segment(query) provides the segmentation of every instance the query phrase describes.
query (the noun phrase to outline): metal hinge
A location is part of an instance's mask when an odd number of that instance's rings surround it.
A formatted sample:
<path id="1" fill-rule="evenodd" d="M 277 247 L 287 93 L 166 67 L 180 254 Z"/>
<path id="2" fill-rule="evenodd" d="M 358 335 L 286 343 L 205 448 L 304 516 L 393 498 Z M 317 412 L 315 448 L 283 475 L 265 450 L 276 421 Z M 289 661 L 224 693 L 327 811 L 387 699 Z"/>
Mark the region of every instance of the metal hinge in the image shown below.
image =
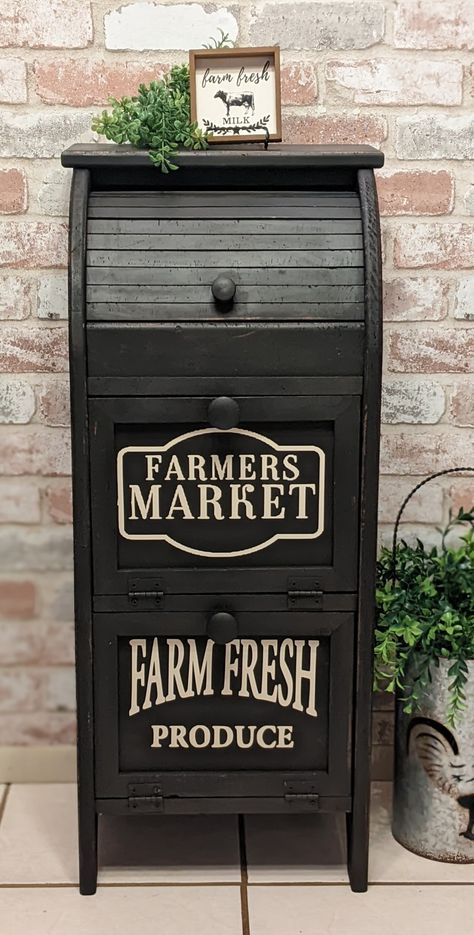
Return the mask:
<path id="1" fill-rule="evenodd" d="M 160 787 L 153 783 L 139 783 L 128 785 L 128 807 L 138 812 L 163 812 L 163 798 Z"/>
<path id="2" fill-rule="evenodd" d="M 147 605 L 152 604 L 156 606 L 162 605 L 164 598 L 164 592 L 162 589 L 160 581 L 154 578 L 133 578 L 129 579 L 129 586 L 128 597 L 130 602 L 134 605 Z"/>
<path id="3" fill-rule="evenodd" d="M 315 810 L 319 809 L 319 796 L 315 790 L 315 786 L 308 781 L 297 781 L 284 782 L 284 800 L 290 805 L 294 805 L 304 809 Z"/>
<path id="4" fill-rule="evenodd" d="M 298 610 L 321 610 L 323 601 L 323 593 L 317 578 L 307 577 L 292 577 L 288 579 L 288 608 Z"/>

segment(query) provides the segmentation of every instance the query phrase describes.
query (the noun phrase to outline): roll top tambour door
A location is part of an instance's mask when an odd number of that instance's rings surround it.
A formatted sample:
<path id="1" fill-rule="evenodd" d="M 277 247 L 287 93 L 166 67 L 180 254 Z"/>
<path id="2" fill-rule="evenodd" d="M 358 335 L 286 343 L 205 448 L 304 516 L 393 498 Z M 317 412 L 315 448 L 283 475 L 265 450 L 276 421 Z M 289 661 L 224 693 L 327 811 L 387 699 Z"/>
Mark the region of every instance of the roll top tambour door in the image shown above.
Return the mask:
<path id="1" fill-rule="evenodd" d="M 226 309 L 227 315 L 240 318 L 362 320 L 364 316 L 364 282 L 362 224 L 358 193 L 348 191 L 182 192 L 178 193 L 137 191 L 91 192 L 88 209 L 87 261 L 87 314 L 90 321 L 184 319 L 215 318 L 221 314 L 210 287 L 224 271 L 236 286 L 232 309 Z"/>

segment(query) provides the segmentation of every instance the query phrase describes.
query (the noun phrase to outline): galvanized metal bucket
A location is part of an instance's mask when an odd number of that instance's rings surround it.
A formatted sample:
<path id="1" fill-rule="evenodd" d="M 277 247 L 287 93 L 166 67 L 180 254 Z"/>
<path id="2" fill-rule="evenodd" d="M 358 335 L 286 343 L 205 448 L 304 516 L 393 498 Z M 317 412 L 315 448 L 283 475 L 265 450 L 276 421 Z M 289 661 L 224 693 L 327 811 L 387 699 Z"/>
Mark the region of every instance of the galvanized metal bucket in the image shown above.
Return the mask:
<path id="1" fill-rule="evenodd" d="M 466 863 L 474 863 L 474 660 L 467 662 L 469 674 L 466 690 L 466 711 L 458 720 L 454 729 L 447 725 L 447 713 L 449 701 L 449 661 L 444 660 L 432 671 L 432 682 L 424 694 L 423 701 L 415 716 L 404 714 L 402 702 L 397 702 L 394 797 L 392 831 L 397 841 L 412 852 L 439 861 Z"/>

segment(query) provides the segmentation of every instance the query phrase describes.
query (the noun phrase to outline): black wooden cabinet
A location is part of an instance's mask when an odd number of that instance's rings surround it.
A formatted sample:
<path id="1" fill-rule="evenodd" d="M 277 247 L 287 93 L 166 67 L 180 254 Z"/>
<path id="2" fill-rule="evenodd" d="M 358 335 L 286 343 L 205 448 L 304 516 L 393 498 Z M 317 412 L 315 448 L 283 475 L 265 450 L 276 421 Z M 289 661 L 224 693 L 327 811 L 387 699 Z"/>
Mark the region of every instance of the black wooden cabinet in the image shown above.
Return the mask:
<path id="1" fill-rule="evenodd" d="M 381 348 L 380 243 L 373 169 L 382 165 L 383 156 L 369 147 L 218 148 L 178 156 L 180 171 L 164 177 L 150 165 L 147 155 L 122 146 L 75 146 L 63 154 L 63 165 L 74 167 L 71 203 L 70 278 L 70 339 L 72 402 L 81 892 L 94 893 L 97 874 L 97 818 L 98 814 L 339 811 L 347 813 L 349 870 L 352 888 L 361 891 L 367 886 L 372 631 L 377 506 Z"/>

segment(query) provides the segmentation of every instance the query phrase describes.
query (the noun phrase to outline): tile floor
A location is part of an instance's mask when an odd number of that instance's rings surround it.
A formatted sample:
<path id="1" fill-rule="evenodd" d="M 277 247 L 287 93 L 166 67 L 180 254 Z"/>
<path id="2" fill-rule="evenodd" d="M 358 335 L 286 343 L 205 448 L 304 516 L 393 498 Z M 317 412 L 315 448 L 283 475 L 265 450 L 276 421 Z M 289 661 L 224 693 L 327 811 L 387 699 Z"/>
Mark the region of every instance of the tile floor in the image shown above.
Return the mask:
<path id="1" fill-rule="evenodd" d="M 380 935 L 466 935 L 474 930 L 474 865 L 457 866 L 437 863 L 414 856 L 395 843 L 390 834 L 390 785 L 381 783 L 373 786 L 370 876 L 371 885 L 367 894 L 352 894 L 348 885 L 344 861 L 344 823 L 329 815 L 253 816 L 245 818 L 243 835 L 237 819 L 231 816 L 102 817 L 101 822 L 99 888 L 96 897 L 80 897 L 77 890 L 76 811 L 74 785 L 16 785 L 0 788 L 0 935 L 126 935 Z"/>

